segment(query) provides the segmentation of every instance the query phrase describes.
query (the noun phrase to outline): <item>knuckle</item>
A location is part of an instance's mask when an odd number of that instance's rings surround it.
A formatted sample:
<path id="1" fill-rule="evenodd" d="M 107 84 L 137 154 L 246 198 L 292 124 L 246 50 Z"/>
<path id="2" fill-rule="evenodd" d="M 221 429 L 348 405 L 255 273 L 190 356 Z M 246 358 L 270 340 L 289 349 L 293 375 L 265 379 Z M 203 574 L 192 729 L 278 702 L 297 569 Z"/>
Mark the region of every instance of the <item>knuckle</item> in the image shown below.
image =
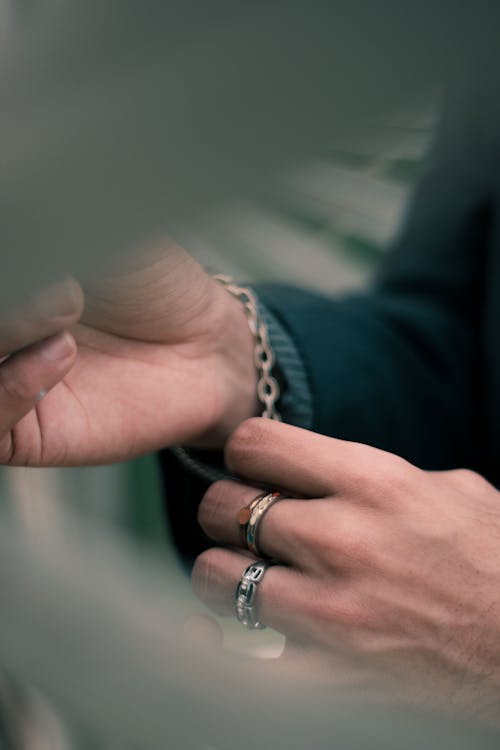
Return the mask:
<path id="1" fill-rule="evenodd" d="M 473 470 L 461 468 L 448 472 L 448 476 L 451 476 L 459 485 L 464 491 L 474 491 L 489 486 L 487 480 Z"/>
<path id="2" fill-rule="evenodd" d="M 357 498 L 362 502 L 377 506 L 387 504 L 391 505 L 400 498 L 406 496 L 412 489 L 419 475 L 423 472 L 399 456 L 387 453 L 378 449 L 364 446 L 365 450 L 359 463 L 352 469 L 348 491 L 349 495 Z"/>
<path id="3" fill-rule="evenodd" d="M 337 553 L 342 563 L 346 568 L 357 569 L 371 567 L 373 559 L 370 546 L 367 542 L 358 535 L 351 533 L 344 533 L 341 538 L 337 541 Z"/>
<path id="4" fill-rule="evenodd" d="M 356 529 L 343 523 L 338 523 L 334 529 L 323 530 L 320 534 L 308 538 L 308 548 L 312 550 L 317 564 L 324 571 L 338 573 L 339 569 L 357 569 L 371 566 L 373 558 L 370 542 L 365 539 L 362 528 Z"/>
<path id="5" fill-rule="evenodd" d="M 383 471 L 383 476 L 388 485 L 392 488 L 398 489 L 403 488 L 407 488 L 411 473 L 411 466 L 408 462 L 401 458 L 394 455 L 386 464 Z"/>
<path id="6" fill-rule="evenodd" d="M 266 430 L 265 419 L 254 417 L 243 422 L 238 426 L 227 440 L 225 448 L 225 454 L 226 462 L 229 468 L 237 468 L 242 463 L 251 455 L 257 444 L 260 445 L 265 441 L 267 433 Z"/>
<path id="7" fill-rule="evenodd" d="M 378 490 L 382 496 L 389 500 L 393 503 L 403 501 L 409 497 L 414 491 L 415 483 L 419 476 L 420 470 L 415 467 L 401 457 L 391 455 L 390 459 L 386 459 L 380 469 L 378 480 Z"/>
<path id="8" fill-rule="evenodd" d="M 351 642 L 358 639 L 361 633 L 373 626 L 372 618 L 367 608 L 363 607 L 350 596 L 338 594 L 336 596 L 316 597 L 312 605 L 310 614 L 321 631 L 322 629 L 326 636 L 330 637 L 333 630 L 336 636 L 340 636 L 342 640 Z"/>
<path id="9" fill-rule="evenodd" d="M 338 549 L 339 540 L 339 536 L 334 530 L 328 529 L 324 529 L 319 535 L 316 530 L 309 529 L 304 531 L 304 547 L 312 552 L 320 568 L 325 569 L 335 569 L 337 564 L 335 551 Z"/>
<path id="10" fill-rule="evenodd" d="M 351 642 L 359 643 L 363 638 L 366 631 L 373 629 L 375 625 L 374 618 L 371 614 L 368 609 L 352 602 L 339 608 L 337 614 L 338 619 L 345 627 Z"/>
<path id="11" fill-rule="evenodd" d="M 381 627 L 379 619 L 376 615 L 370 608 L 359 603 L 351 598 L 347 598 L 343 601 L 339 601 L 334 607 L 333 612 L 337 621 L 342 628 L 344 642 L 359 653 L 363 653 L 367 648 L 367 633 L 376 633 Z"/>

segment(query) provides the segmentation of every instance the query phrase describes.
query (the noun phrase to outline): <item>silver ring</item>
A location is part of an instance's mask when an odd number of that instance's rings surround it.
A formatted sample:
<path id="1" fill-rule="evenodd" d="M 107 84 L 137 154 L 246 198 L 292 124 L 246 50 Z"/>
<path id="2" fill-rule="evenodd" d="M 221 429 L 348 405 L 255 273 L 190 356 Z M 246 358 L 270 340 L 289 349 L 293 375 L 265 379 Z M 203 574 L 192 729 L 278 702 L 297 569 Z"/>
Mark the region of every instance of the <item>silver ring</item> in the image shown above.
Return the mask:
<path id="1" fill-rule="evenodd" d="M 258 629 L 264 629 L 265 627 L 259 620 L 255 604 L 255 598 L 258 585 L 262 580 L 267 568 L 275 564 L 273 561 L 256 561 L 245 569 L 237 586 L 235 594 L 235 611 L 237 619 L 246 627 L 251 630 Z"/>

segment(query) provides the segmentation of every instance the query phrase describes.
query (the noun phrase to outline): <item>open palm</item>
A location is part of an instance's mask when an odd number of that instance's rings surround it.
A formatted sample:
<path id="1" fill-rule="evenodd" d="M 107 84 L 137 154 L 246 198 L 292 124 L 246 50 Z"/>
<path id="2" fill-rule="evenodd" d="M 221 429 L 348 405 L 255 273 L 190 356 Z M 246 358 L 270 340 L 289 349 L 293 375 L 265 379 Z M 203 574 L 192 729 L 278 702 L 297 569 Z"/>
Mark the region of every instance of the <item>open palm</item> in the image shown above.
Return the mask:
<path id="1" fill-rule="evenodd" d="M 140 265 L 93 288 L 86 297 L 84 316 L 70 327 L 76 346 L 66 360 L 58 360 L 57 367 L 67 370 L 56 377 L 54 360 L 48 364 L 54 383 L 41 386 L 41 374 L 33 385 L 27 385 L 39 366 L 27 361 L 40 346 L 29 347 L 0 366 L 0 373 L 10 366 L 22 371 L 21 386 L 3 388 L 11 398 L 24 399 L 23 415 L 4 431 L 0 458 L 4 463 L 27 465 L 65 465 L 107 463 L 128 458 L 175 443 L 187 443 L 216 447 L 223 442 L 225 432 L 246 416 L 252 402 L 252 385 L 232 397 L 232 388 L 240 379 L 237 366 L 251 360 L 251 341 L 244 356 L 234 358 L 230 344 L 231 339 L 245 342 L 245 320 L 237 304 L 185 253 L 176 247 L 144 260 Z M 31 387 L 33 405 L 26 409 L 26 396 Z M 3 375 L 3 385 L 14 382 L 13 377 Z M 36 401 L 39 391 L 49 391 Z"/>

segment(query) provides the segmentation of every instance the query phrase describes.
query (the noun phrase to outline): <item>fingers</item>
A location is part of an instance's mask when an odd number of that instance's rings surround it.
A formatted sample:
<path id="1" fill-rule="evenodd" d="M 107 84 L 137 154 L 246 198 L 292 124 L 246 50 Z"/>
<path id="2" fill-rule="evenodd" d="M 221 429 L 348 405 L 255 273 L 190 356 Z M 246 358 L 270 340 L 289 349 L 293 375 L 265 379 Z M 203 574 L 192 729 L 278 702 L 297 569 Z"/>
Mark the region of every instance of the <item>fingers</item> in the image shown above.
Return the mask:
<path id="1" fill-rule="evenodd" d="M 255 599 L 258 621 L 297 641 L 329 648 L 335 643 L 335 649 L 347 653 L 352 651 L 351 634 L 358 629 L 363 613 L 363 607 L 357 596 L 343 583 L 334 579 L 325 582 L 285 566 L 277 565 L 267 569 L 257 588 Z M 220 615 L 235 615 L 235 590 L 244 571 L 255 559 L 234 551 L 220 548 L 213 548 L 201 554 L 195 562 L 192 575 L 193 591 L 207 606 Z"/>
<path id="2" fill-rule="evenodd" d="M 215 541 L 224 545 L 246 548 L 246 542 L 242 537 L 238 516 L 240 510 L 246 507 L 262 492 L 253 487 L 229 480 L 222 480 L 211 485 L 203 498 L 198 511 L 198 520 L 205 533 Z M 266 513 L 259 526 L 258 546 L 270 557 L 278 559 L 285 563 L 296 563 L 296 540 L 293 535 L 302 514 L 297 507 L 307 501 L 284 499 L 274 504 Z M 295 513 L 291 513 L 291 506 L 293 506 Z"/>
<path id="3" fill-rule="evenodd" d="M 369 568 L 373 561 L 372 551 L 384 543 L 379 516 L 372 510 L 359 507 L 340 498 L 324 498 L 317 500 L 305 500 L 285 498 L 273 504 L 261 519 L 258 529 L 258 549 L 265 555 L 309 574 L 338 576 Z M 239 512 L 261 493 L 255 488 L 235 481 L 221 480 L 211 485 L 201 501 L 198 512 L 198 520 L 205 533 L 212 539 L 222 545 L 246 548 L 246 541 L 242 538 L 238 520 Z"/>
<path id="4" fill-rule="evenodd" d="M 273 504 L 267 511 L 259 524 L 258 535 L 258 548 L 268 557 L 299 568 L 304 560 L 304 545 L 306 541 L 304 531 L 308 525 L 308 512 L 314 513 L 313 502 L 288 498 L 284 498 Z M 222 545 L 246 548 L 246 542 L 242 537 L 238 516 L 241 509 L 247 507 L 253 499 L 262 494 L 257 488 L 234 481 L 222 480 L 211 485 L 204 496 L 198 510 L 198 520 L 203 530 L 212 539 Z"/>
<path id="5" fill-rule="evenodd" d="M 14 427 L 27 413 L 31 411 L 39 400 L 64 377 L 73 364 L 76 354 L 76 344 L 70 333 L 62 333 L 34 345 L 14 355 L 0 365 L 0 462 L 9 464 L 14 458 L 15 446 L 11 432 Z"/>
<path id="6" fill-rule="evenodd" d="M 284 634 L 307 630 L 304 622 L 307 618 L 308 602 L 311 592 L 306 586 L 302 575 L 296 571 L 282 566 L 276 566 L 268 568 L 258 587 L 256 604 L 260 621 Z M 234 615 L 236 587 L 244 571 L 255 558 L 249 557 L 240 553 L 215 547 L 203 553 L 197 559 L 194 566 L 192 576 L 193 589 L 196 595 L 215 612 L 221 615 Z"/>
<path id="7" fill-rule="evenodd" d="M 410 477 L 422 472 L 399 457 L 366 445 L 335 439 L 272 420 L 253 418 L 242 423 L 227 441 L 225 455 L 228 468 L 236 475 L 256 483 L 284 489 L 303 497 L 321 497 L 340 493 L 372 503 L 404 490 Z"/>
<path id="8" fill-rule="evenodd" d="M 6 356 L 68 328 L 78 321 L 82 314 L 83 308 L 83 294 L 77 282 L 72 279 L 68 279 L 47 289 L 20 309 L 4 314 L 0 318 L 0 357 Z"/>

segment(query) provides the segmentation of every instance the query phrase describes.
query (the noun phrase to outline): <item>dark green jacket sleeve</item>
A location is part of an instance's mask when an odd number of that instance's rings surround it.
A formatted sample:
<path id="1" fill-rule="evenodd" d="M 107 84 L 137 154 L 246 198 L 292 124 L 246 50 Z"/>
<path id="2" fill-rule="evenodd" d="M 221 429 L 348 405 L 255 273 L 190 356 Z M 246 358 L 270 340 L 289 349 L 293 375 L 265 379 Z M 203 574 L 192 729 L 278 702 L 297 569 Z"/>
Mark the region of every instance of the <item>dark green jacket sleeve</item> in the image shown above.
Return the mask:
<path id="1" fill-rule="evenodd" d="M 494 479 L 495 467 L 485 462 L 487 434 L 484 427 L 483 356 L 487 271 L 493 253 L 499 253 L 492 238 L 492 221 L 495 205 L 495 187 L 484 134 L 471 117 L 460 122 L 450 109 L 449 119 L 443 125 L 423 177 L 408 208 L 406 217 L 376 283 L 365 293 L 342 299 L 331 298 L 301 289 L 277 285 L 257 288 L 260 298 L 288 332 L 302 358 L 309 383 L 313 408 L 312 429 L 325 434 L 371 444 L 403 456 L 423 468 L 434 469 L 469 466 Z M 183 496 L 195 497 L 201 487 L 197 480 L 180 471 Z M 186 507 L 174 511 L 178 537 L 186 538 L 183 529 L 189 528 Z M 170 458 L 170 477 L 177 472 Z"/>
<path id="2" fill-rule="evenodd" d="M 485 274 L 491 247 L 491 220 L 495 193 L 482 152 L 481 134 L 471 121 L 459 128 L 452 116 L 442 127 L 426 171 L 409 206 L 406 217 L 376 284 L 365 294 L 337 300 L 298 289 L 278 286 L 258 289 L 262 299 L 289 332 L 304 361 L 313 398 L 313 430 L 333 436 L 372 444 L 401 455 L 422 467 L 434 469 L 466 465 L 485 470 L 481 465 L 482 415 L 481 371 L 482 319 L 485 296 Z"/>

